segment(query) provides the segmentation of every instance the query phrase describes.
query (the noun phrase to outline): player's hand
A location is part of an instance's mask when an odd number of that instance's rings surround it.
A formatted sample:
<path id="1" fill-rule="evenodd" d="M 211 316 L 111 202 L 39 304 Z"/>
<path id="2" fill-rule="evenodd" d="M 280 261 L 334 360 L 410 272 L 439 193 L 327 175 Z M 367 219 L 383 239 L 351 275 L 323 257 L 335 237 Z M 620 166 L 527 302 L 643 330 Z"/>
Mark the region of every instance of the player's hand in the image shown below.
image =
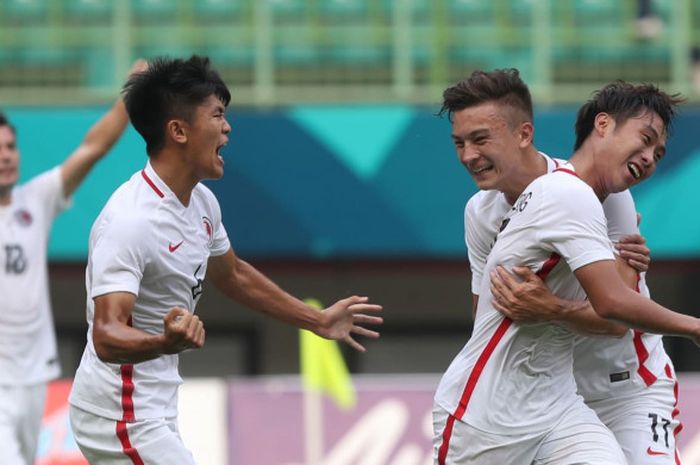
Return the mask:
<path id="1" fill-rule="evenodd" d="M 202 321 L 195 315 L 182 308 L 174 307 L 164 316 L 164 333 L 165 345 L 164 352 L 170 354 L 178 353 L 184 350 L 192 348 L 201 348 L 205 340 L 205 332 Z"/>
<path id="2" fill-rule="evenodd" d="M 633 268 L 639 272 L 644 272 L 648 271 L 651 259 L 650 255 L 651 253 L 646 244 L 646 239 L 642 236 L 638 234 L 623 236 L 615 246 L 621 257 Z"/>
<path id="3" fill-rule="evenodd" d="M 325 309 L 321 314 L 321 321 L 317 331 L 315 331 L 318 335 L 328 339 L 341 340 L 360 352 L 364 352 L 366 349 L 354 339 L 352 335 L 356 334 L 367 337 L 374 338 L 378 338 L 380 333 L 367 329 L 362 325 L 369 324 L 381 324 L 384 320 L 380 317 L 367 315 L 362 312 L 378 312 L 382 310 L 382 306 L 368 303 L 369 298 L 365 297 L 352 296 L 348 298 L 340 300 L 333 305 Z"/>
<path id="4" fill-rule="evenodd" d="M 129 78 L 130 77 L 135 74 L 143 72 L 147 70 L 149 66 L 147 61 L 144 59 L 137 59 L 132 65 L 128 73 Z"/>
<path id="5" fill-rule="evenodd" d="M 507 317 L 518 322 L 540 322 L 553 320 L 560 316 L 557 300 L 543 281 L 527 267 L 513 267 L 511 272 L 499 265 L 491 274 L 491 291 L 493 298 L 492 303 L 495 309 Z"/>

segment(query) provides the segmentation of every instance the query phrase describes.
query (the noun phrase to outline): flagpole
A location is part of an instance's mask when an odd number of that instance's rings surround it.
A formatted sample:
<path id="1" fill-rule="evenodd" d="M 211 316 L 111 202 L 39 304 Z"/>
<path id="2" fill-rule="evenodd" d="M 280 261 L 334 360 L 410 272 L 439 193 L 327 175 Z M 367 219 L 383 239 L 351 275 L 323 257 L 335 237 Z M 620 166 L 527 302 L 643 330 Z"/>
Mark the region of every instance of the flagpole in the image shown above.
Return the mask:
<path id="1" fill-rule="evenodd" d="M 324 439 L 323 434 L 323 410 L 322 397 L 319 391 L 315 389 L 304 388 L 303 412 L 304 424 L 305 465 L 322 465 Z"/>

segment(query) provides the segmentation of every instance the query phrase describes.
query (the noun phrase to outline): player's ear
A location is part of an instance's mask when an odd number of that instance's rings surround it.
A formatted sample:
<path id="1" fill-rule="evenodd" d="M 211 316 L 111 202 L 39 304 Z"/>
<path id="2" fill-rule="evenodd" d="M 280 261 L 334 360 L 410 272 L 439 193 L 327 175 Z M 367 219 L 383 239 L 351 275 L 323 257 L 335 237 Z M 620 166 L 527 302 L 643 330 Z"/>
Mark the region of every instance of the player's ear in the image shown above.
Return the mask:
<path id="1" fill-rule="evenodd" d="M 520 141 L 519 144 L 520 148 L 525 148 L 531 144 L 532 144 L 534 137 L 534 127 L 533 123 L 529 121 L 525 121 L 520 124 L 519 129 L 519 137 Z"/>
<path id="2" fill-rule="evenodd" d="M 614 121 L 610 114 L 603 112 L 596 114 L 594 121 L 594 130 L 598 135 L 602 136 L 610 129 L 614 126 Z"/>
<path id="3" fill-rule="evenodd" d="M 177 143 L 183 144 L 187 142 L 187 133 L 186 126 L 184 121 L 179 119 L 174 119 L 168 121 L 166 125 L 166 137 L 171 139 Z"/>

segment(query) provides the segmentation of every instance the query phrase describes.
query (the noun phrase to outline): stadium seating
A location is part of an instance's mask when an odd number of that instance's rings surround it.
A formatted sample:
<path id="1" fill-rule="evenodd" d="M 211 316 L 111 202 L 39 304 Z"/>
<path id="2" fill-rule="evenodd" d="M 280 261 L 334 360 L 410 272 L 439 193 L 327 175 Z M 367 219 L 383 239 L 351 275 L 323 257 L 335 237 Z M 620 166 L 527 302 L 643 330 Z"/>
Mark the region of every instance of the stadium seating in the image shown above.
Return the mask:
<path id="1" fill-rule="evenodd" d="M 472 69 L 517 66 L 528 76 L 535 68 L 535 59 L 549 67 L 550 85 L 597 83 L 611 78 L 671 80 L 671 68 L 679 69 L 678 60 L 688 59 L 700 43 L 700 2 L 691 0 L 688 11 L 680 11 L 684 3 L 652 0 L 651 6 L 663 23 L 658 34 L 639 38 L 636 0 L 563 0 L 541 3 L 534 0 L 133 0 L 121 5 L 109 0 L 3 0 L 0 4 L 0 57 L 12 70 L 21 70 L 22 79 L 13 84 L 32 86 L 47 79 L 41 75 L 48 68 L 54 76 L 64 72 L 67 78 L 55 81 L 96 88 L 115 86 L 114 63 L 97 64 L 100 60 L 115 54 L 116 45 L 108 40 L 119 27 L 127 38 L 129 56 L 186 55 L 194 52 L 210 54 L 217 65 L 254 86 L 256 63 L 272 55 L 273 86 L 299 82 L 333 84 L 370 82 L 391 87 L 400 68 L 415 85 L 441 86 Z M 677 53 L 680 30 L 671 26 L 684 17 L 692 23 L 687 58 Z"/>

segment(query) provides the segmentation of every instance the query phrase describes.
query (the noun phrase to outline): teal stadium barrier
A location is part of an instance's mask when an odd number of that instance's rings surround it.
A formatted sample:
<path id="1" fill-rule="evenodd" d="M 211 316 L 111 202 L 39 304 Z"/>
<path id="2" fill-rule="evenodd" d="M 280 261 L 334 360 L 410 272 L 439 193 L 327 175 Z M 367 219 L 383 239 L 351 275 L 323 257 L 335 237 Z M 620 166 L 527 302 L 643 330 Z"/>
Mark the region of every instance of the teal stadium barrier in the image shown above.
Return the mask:
<path id="1" fill-rule="evenodd" d="M 238 252 L 244 257 L 317 259 L 382 258 L 437 258 L 460 259 L 464 257 L 462 214 L 465 201 L 475 190 L 472 180 L 458 162 L 449 137 L 449 122 L 433 115 L 438 108 L 397 105 L 327 106 L 294 106 L 273 111 L 232 110 L 227 114 L 233 130 L 224 152 L 227 170 L 222 180 L 208 183 L 220 200 L 226 226 Z M 643 231 L 656 258 L 700 258 L 700 221 L 693 212 L 700 172 L 700 143 L 696 136 L 700 121 L 700 110 L 686 109 L 678 119 L 668 151 L 653 178 L 634 189 L 639 211 L 643 214 Z M 144 145 L 132 128 L 77 192 L 74 208 L 60 216 L 54 227 L 49 250 L 52 260 L 85 260 L 90 226 L 111 192 L 146 162 Z M 8 113 L 18 127 L 23 180 L 62 161 L 105 108 L 58 108 L 44 109 L 8 108 Z M 573 143 L 574 108 L 542 109 L 536 115 L 536 145 L 554 156 L 568 157 Z"/>

